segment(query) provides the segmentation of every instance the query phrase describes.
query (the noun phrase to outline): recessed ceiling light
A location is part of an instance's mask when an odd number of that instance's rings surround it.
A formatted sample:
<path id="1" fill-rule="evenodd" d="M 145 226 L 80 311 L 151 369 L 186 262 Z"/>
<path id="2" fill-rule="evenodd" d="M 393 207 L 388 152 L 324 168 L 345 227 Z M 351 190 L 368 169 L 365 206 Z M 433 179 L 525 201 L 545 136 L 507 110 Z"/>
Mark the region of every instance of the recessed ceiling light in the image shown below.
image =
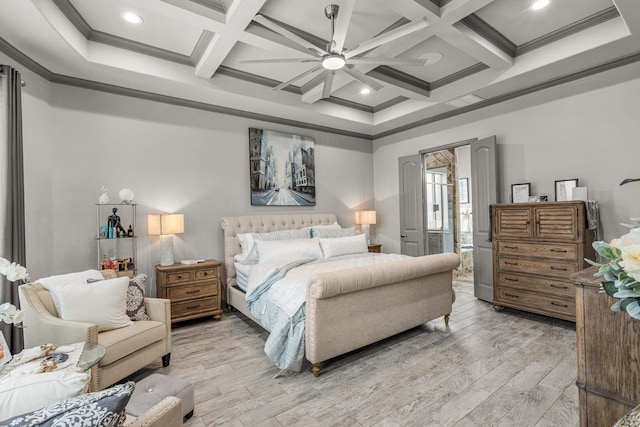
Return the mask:
<path id="1" fill-rule="evenodd" d="M 363 87 L 360 91 L 361 94 L 366 95 L 370 93 L 371 92 L 370 88 L 366 87 Z"/>
<path id="2" fill-rule="evenodd" d="M 537 0 L 531 5 L 531 9 L 534 10 L 538 10 L 543 8 L 549 5 L 550 4 L 550 0 Z"/>
<path id="3" fill-rule="evenodd" d="M 144 21 L 143 20 L 141 16 L 133 12 L 127 11 L 129 12 L 125 12 L 122 14 L 122 18 L 128 22 L 135 24 L 140 24 Z"/>

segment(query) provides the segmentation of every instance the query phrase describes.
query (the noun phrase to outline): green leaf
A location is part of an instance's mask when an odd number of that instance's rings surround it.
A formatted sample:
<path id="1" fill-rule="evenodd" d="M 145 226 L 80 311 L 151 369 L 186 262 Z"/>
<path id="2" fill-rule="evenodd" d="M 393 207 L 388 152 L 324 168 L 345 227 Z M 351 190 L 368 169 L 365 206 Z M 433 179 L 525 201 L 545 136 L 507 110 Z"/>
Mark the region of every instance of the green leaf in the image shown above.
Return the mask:
<path id="1" fill-rule="evenodd" d="M 640 315 L 640 305 L 636 299 L 634 299 L 634 301 L 626 306 L 626 310 L 628 314 L 629 314 L 633 317 L 636 317 Z"/>
<path id="2" fill-rule="evenodd" d="M 626 311 L 628 306 L 633 303 L 636 302 L 634 298 L 626 298 L 622 300 L 620 306 L 621 311 Z"/>
<path id="3" fill-rule="evenodd" d="M 615 286 L 613 281 L 604 281 L 603 283 L 602 281 L 602 286 L 605 291 L 609 296 L 613 296 L 618 290 Z"/>
<path id="4" fill-rule="evenodd" d="M 612 305 L 610 309 L 615 312 L 621 311 L 621 302 L 623 301 L 618 301 Z"/>
<path id="5" fill-rule="evenodd" d="M 608 243 L 601 241 L 595 241 L 592 245 L 598 254 L 608 259 L 613 260 L 617 259 L 620 256 L 617 250 L 614 250 Z"/>
<path id="6" fill-rule="evenodd" d="M 624 289 L 623 290 L 619 290 L 612 296 L 615 298 L 623 299 L 624 298 L 635 298 L 640 297 L 640 294 L 637 293 L 632 290 Z"/>

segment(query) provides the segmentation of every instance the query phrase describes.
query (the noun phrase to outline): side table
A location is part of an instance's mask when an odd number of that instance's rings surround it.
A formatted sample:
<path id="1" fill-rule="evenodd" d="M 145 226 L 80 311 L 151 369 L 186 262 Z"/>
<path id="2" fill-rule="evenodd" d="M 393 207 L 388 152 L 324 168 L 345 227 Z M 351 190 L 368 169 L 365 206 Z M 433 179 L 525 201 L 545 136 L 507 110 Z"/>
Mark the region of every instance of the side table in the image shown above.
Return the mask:
<path id="1" fill-rule="evenodd" d="M 221 294 L 221 273 L 222 263 L 216 260 L 208 260 L 203 262 L 188 265 L 179 263 L 168 266 L 156 265 L 156 276 L 160 297 L 171 300 L 171 323 L 214 315 L 215 320 L 220 320 L 222 315 Z"/>
<path id="2" fill-rule="evenodd" d="M 381 244 L 371 243 L 369 243 L 368 246 L 368 252 L 371 253 L 381 253 Z"/>

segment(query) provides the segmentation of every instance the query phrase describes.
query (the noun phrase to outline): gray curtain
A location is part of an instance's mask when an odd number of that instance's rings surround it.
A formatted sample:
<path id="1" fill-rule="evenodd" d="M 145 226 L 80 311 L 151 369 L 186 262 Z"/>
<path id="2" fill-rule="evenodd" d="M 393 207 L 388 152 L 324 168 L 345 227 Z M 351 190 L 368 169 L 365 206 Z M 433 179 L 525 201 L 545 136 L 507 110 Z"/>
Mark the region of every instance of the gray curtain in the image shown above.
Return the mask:
<path id="1" fill-rule="evenodd" d="M 28 268 L 26 261 L 24 191 L 22 120 L 21 105 L 21 88 L 22 84 L 20 73 L 11 67 L 4 65 L 0 65 L 0 256 Z M 5 276 L 0 275 L 0 302 L 10 302 L 19 307 L 18 288 L 19 282 L 10 283 Z M 21 330 L 1 322 L 2 332 L 13 354 L 21 351 L 23 347 Z"/>

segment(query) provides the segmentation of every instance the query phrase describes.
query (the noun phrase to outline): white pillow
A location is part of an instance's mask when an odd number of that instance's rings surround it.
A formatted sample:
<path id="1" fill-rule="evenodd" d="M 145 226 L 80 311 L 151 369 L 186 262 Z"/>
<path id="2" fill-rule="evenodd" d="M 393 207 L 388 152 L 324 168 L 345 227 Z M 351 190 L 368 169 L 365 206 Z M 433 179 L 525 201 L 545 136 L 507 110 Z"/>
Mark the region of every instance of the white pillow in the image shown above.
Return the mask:
<path id="1" fill-rule="evenodd" d="M 274 261 L 310 258 L 318 259 L 323 257 L 318 238 L 313 238 L 309 239 L 284 240 L 278 241 L 256 241 L 257 250 L 259 254 L 259 263 Z"/>
<path id="2" fill-rule="evenodd" d="M 93 323 L 97 324 L 99 332 L 128 326 L 132 323 L 126 312 L 126 300 L 130 277 L 119 277 L 119 278 L 88 283 L 81 286 L 73 285 L 62 286 L 53 291 L 60 303 L 59 317 L 65 320 Z"/>
<path id="3" fill-rule="evenodd" d="M 246 292 L 248 280 L 253 270 L 257 266 L 254 264 L 245 264 L 236 262 L 234 265 L 236 269 L 236 285 L 241 289 Z"/>
<path id="4" fill-rule="evenodd" d="M 342 227 L 338 224 L 337 220 L 336 222 L 326 225 L 315 225 L 307 227 L 303 227 L 302 229 L 304 230 L 307 229 L 339 229 Z"/>
<path id="5" fill-rule="evenodd" d="M 368 246 L 366 241 L 366 237 L 363 233 L 353 236 L 331 238 L 323 238 L 319 239 L 322 250 L 326 258 L 334 257 L 344 255 L 363 253 L 368 253 Z"/>
<path id="6" fill-rule="evenodd" d="M 286 230 L 280 230 L 272 232 L 262 233 L 246 233 L 238 234 L 237 237 L 240 243 L 243 252 L 233 257 L 236 262 L 247 264 L 253 264 L 258 263 L 258 254 L 255 242 L 259 240 L 269 241 L 280 240 L 306 239 L 311 237 L 310 230 L 296 229 L 290 229 Z"/>
<path id="7" fill-rule="evenodd" d="M 90 379 L 89 374 L 67 369 L 28 375 L 8 375 L 0 381 L 0 420 L 4 420 L 18 415 L 36 410 L 72 397 L 78 396 L 85 392 Z"/>
<path id="8" fill-rule="evenodd" d="M 355 227 L 348 228 L 332 229 L 318 229 L 314 227 L 311 230 L 312 237 L 327 238 L 336 238 L 340 237 L 353 236 L 357 234 L 357 231 Z"/>
<path id="9" fill-rule="evenodd" d="M 36 280 L 35 282 L 39 283 L 50 292 L 57 312 L 60 313 L 60 303 L 54 291 L 61 287 L 69 285 L 82 285 L 86 284 L 88 279 L 102 280 L 103 278 L 102 274 L 97 270 L 92 269 L 79 272 L 50 276 Z"/>

